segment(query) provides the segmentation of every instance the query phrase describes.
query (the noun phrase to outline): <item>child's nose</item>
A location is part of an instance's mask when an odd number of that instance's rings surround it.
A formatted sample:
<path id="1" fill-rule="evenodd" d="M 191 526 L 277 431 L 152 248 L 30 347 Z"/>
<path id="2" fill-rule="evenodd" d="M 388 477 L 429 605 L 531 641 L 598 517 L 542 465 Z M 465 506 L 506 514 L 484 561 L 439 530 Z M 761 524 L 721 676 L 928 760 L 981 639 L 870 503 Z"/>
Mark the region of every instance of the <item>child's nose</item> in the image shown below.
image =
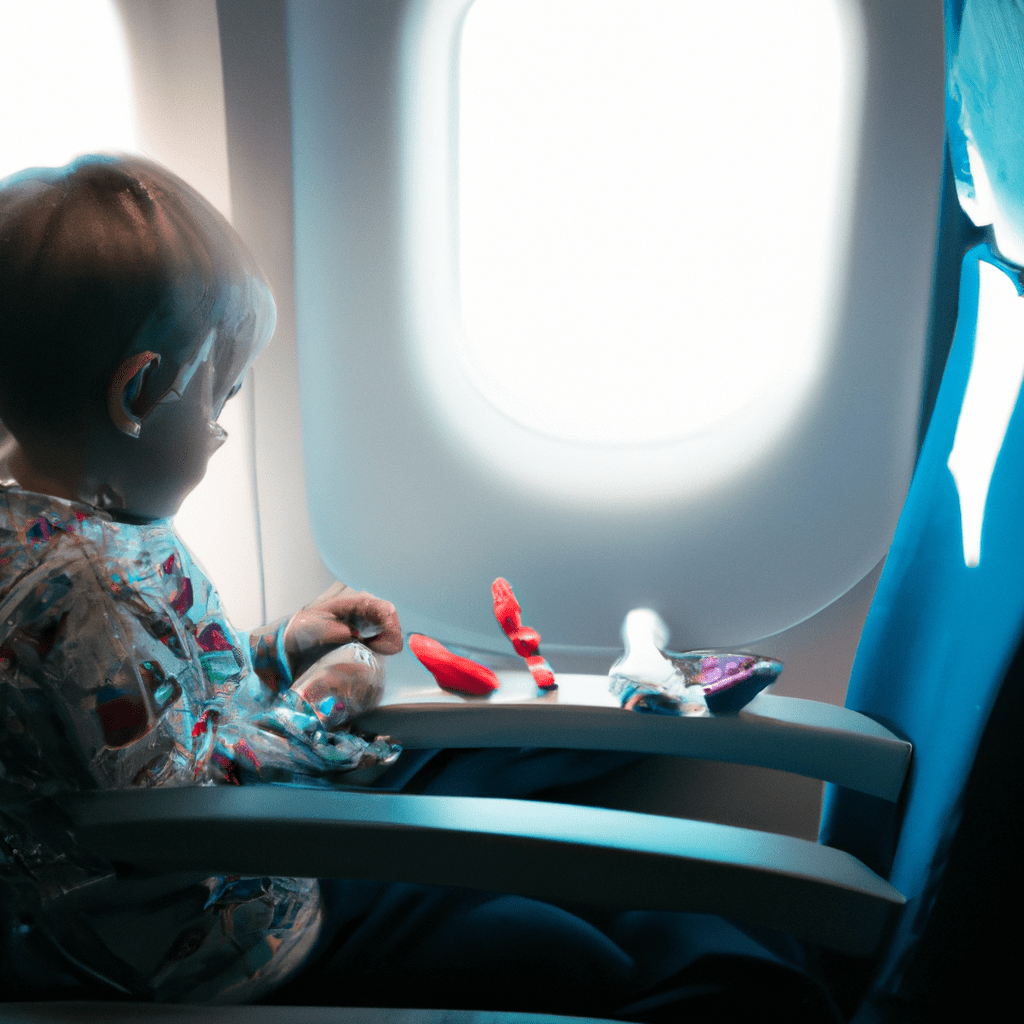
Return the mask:
<path id="1" fill-rule="evenodd" d="M 228 437 L 228 432 L 215 421 L 210 421 L 208 425 L 208 435 L 207 456 L 211 456 L 221 447 Z"/>

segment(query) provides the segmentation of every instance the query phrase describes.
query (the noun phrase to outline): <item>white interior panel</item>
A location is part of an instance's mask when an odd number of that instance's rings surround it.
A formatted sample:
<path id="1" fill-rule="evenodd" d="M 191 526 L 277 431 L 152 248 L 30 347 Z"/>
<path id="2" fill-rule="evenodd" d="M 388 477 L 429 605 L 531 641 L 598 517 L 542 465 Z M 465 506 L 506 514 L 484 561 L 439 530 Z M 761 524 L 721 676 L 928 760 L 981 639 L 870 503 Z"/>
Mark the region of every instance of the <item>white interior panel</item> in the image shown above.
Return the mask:
<path id="1" fill-rule="evenodd" d="M 451 338 L 461 328 L 456 300 L 457 58 L 465 0 L 385 4 L 357 0 L 344 4 L 297 2 L 288 5 L 294 181 L 297 320 L 305 457 L 311 518 L 319 549 L 333 574 L 395 600 L 406 627 L 493 645 L 497 637 L 489 606 L 489 583 L 498 575 L 509 577 L 546 646 L 616 647 L 622 615 L 631 607 L 651 604 L 668 620 L 676 647 L 748 643 L 790 627 L 837 599 L 874 567 L 887 549 L 912 471 L 942 155 L 941 8 L 928 0 L 862 4 L 864 84 L 859 140 L 849 173 L 850 228 L 830 267 L 829 335 L 813 394 L 739 476 L 702 472 L 699 486 L 629 491 L 623 478 L 657 479 L 686 471 L 686 456 L 656 444 L 615 451 L 605 460 L 606 490 L 617 499 L 584 501 L 536 488 L 487 461 L 439 409 L 421 353 L 431 336 Z M 544 443 L 571 477 L 583 449 L 498 419 L 493 406 L 469 385 L 460 394 L 466 420 L 496 431 L 487 440 L 528 455 Z M 732 272 L 736 303 L 746 301 L 748 282 L 776 252 L 738 252 Z M 779 110 L 778 132 L 802 131 Z M 757 176 L 755 153 L 747 173 Z"/>
<path id="2" fill-rule="evenodd" d="M 4 8 L 5 30 L 0 38 L 0 81 L 8 101 L 0 150 L 0 177 L 29 166 L 59 166 L 86 152 L 138 152 L 153 158 L 186 179 L 230 219 L 231 211 L 223 87 L 215 0 L 177 0 L 173 5 L 155 0 L 39 0 L 33 3 L 7 3 Z M 224 603 L 236 625 L 254 626 L 263 615 L 253 470 L 251 390 L 245 390 L 225 412 L 223 421 L 234 441 L 215 455 L 206 478 L 185 503 L 177 521 L 179 530 L 218 584 Z"/>
<path id="3" fill-rule="evenodd" d="M 230 220 L 232 216 L 222 70 L 215 0 L 177 0 L 172 5 L 155 0 L 118 0 L 131 62 L 137 136 L 134 148 L 180 175 L 204 195 Z M 200 485 L 187 497 L 176 518 L 177 529 L 216 584 L 224 607 L 235 626 L 250 629 L 264 618 L 253 459 L 253 401 L 250 381 L 226 408 L 220 421 L 232 439 L 215 454 Z"/>

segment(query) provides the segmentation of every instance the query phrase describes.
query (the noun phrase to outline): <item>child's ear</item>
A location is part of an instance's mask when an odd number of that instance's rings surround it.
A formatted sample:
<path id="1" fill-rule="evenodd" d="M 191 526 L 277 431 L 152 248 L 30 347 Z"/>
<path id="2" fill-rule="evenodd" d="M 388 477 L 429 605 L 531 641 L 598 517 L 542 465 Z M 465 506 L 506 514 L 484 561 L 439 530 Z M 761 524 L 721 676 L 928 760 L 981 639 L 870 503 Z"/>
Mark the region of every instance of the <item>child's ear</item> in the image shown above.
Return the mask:
<path id="1" fill-rule="evenodd" d="M 142 418 L 151 403 L 146 402 L 144 391 L 147 377 L 152 369 L 161 362 L 160 354 L 147 351 L 128 356 L 114 371 L 108 388 L 107 401 L 108 412 L 115 427 L 126 436 L 138 438 L 141 432 Z"/>

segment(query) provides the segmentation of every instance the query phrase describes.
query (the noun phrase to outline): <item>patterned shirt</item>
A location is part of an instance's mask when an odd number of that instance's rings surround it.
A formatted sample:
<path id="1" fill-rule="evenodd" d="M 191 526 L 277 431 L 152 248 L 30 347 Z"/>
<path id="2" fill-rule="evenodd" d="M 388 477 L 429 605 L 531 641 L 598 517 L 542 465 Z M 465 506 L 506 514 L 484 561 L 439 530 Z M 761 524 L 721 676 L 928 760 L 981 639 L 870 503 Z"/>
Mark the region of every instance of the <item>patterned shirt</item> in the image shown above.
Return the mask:
<path id="1" fill-rule="evenodd" d="M 167 521 L 138 525 L 120 522 L 93 507 L 0 486 L 0 909 L 8 919 L 4 972 L 70 974 L 69 962 L 143 999 L 244 1003 L 266 992 L 298 968 L 316 940 L 322 915 L 318 883 L 309 879 L 120 879 L 76 845 L 51 797 L 69 790 L 273 781 L 332 782 L 341 772 L 398 755 L 384 740 L 368 741 L 346 733 L 325 733 L 315 713 L 294 690 L 283 644 L 284 622 L 243 640 L 227 624 L 215 590 Z"/>

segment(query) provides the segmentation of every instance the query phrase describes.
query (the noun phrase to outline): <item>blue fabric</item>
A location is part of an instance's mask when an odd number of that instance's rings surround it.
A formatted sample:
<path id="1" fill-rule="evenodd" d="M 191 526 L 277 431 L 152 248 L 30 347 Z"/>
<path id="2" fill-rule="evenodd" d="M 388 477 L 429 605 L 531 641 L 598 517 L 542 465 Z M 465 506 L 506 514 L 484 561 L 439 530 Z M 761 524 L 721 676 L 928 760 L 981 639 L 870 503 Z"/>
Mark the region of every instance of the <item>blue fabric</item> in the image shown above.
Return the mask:
<path id="1" fill-rule="evenodd" d="M 517 896 L 425 885 L 328 880 L 323 883 L 333 941 L 309 969 L 273 996 L 275 1003 L 463 1008 L 630 1017 L 625 1008 L 637 1003 L 635 1019 L 650 1019 L 642 1005 L 687 1005 L 695 985 L 708 985 L 705 972 L 722 963 L 707 994 L 722 999 L 728 992 L 754 985 L 758 1000 L 771 1000 L 775 988 L 782 1007 L 809 1001 L 817 1011 L 811 1020 L 835 1020 L 814 980 L 734 925 L 713 915 L 660 912 L 604 912 L 556 905 Z M 796 959 L 801 955 L 795 940 L 788 952 Z"/>
<path id="2" fill-rule="evenodd" d="M 985 729 L 966 790 L 964 812 L 928 923 L 898 989 L 877 994 L 867 1009 L 854 1022 L 989 1022 L 1006 1020 L 1007 1008 L 1019 1002 L 1019 943 L 1008 938 L 1024 915 L 1024 878 L 1020 870 L 1019 836 L 1024 833 L 1024 778 L 1020 770 L 1020 737 L 1024 728 L 1024 645 L 1019 647 Z"/>
<path id="3" fill-rule="evenodd" d="M 958 492 L 947 464 L 971 366 L 978 307 L 979 259 L 1007 271 L 1020 291 L 1015 269 L 1001 262 L 986 244 L 971 249 L 964 259 L 957 330 L 921 456 L 860 643 L 847 694 L 847 707 L 869 715 L 915 744 L 904 802 L 898 809 L 830 785 L 826 792 L 820 840 L 854 854 L 882 873 L 909 899 L 899 919 L 879 978 L 882 985 L 896 984 L 903 961 L 927 919 L 960 817 L 964 789 L 983 730 L 1021 636 L 1024 619 L 1024 418 L 1019 397 L 994 469 L 985 510 L 980 565 L 970 569 L 964 563 Z"/>
<path id="4" fill-rule="evenodd" d="M 271 1002 L 288 1005 L 418 1006 L 616 1016 L 639 1021 L 675 1020 L 684 1010 L 688 1021 L 748 1019 L 766 1003 L 786 1008 L 790 1024 L 837 1021 L 827 996 L 807 971 L 805 951 L 793 937 L 743 928 L 713 915 L 666 912 L 621 912 L 555 905 L 523 897 L 431 885 L 322 879 L 326 917 L 320 940 L 305 970 L 272 996 Z M 418 753 L 418 769 L 409 779 L 390 769 L 374 787 L 437 795 L 536 798 L 550 789 L 599 778 L 639 759 L 640 754 L 568 750 L 491 748 Z"/>

